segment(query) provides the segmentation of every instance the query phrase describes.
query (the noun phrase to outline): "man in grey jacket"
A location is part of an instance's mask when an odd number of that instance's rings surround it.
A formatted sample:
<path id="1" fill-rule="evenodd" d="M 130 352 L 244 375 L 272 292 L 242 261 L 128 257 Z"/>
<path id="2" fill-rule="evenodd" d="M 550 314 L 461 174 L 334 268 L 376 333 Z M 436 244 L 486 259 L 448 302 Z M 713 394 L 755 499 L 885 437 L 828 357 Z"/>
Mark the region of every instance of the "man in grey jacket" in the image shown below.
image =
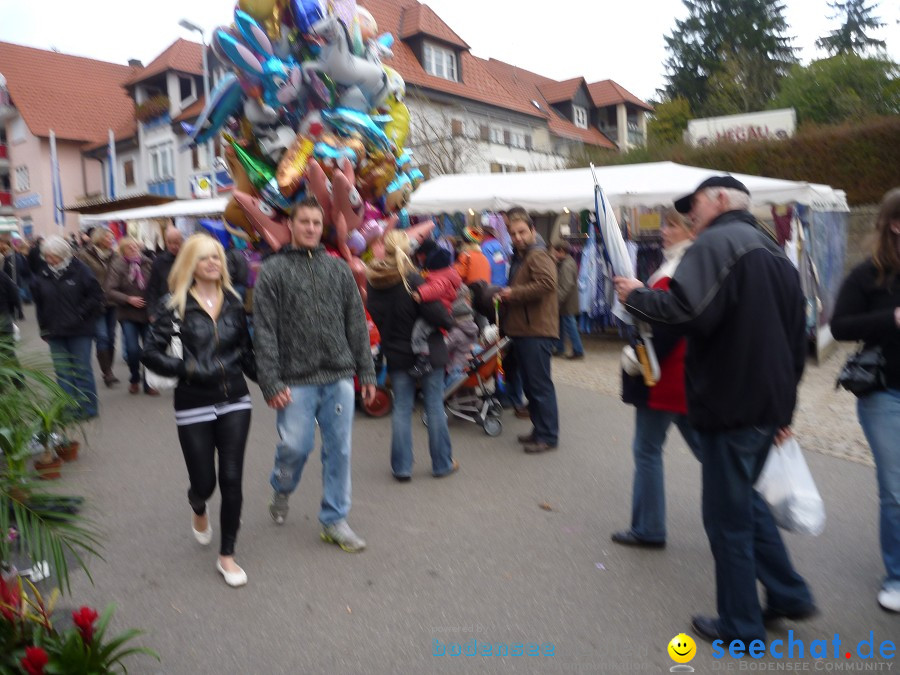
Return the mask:
<path id="1" fill-rule="evenodd" d="M 347 263 L 328 254 L 320 243 L 323 230 L 323 210 L 312 197 L 295 205 L 290 224 L 292 242 L 264 261 L 254 291 L 254 341 L 261 389 L 268 405 L 277 411 L 277 429 L 280 437 L 270 481 L 274 491 L 269 512 L 277 524 L 283 524 L 288 512 L 288 498 L 298 485 L 305 463 L 314 446 L 317 422 L 322 440 L 323 494 L 319 518 L 322 525 L 322 539 L 352 553 L 365 549 L 365 541 L 351 530 L 346 520 L 351 504 L 351 450 L 354 403 L 354 375 L 358 376 L 364 401 L 374 398 L 375 374 L 363 304 Z"/>
<path id="2" fill-rule="evenodd" d="M 572 346 L 572 353 L 566 358 L 575 360 L 584 359 L 584 350 L 577 326 L 576 318 L 579 312 L 578 269 L 577 264 L 571 254 L 571 247 L 569 243 L 563 240 L 554 244 L 552 251 L 553 256 L 557 264 L 559 319 L 560 333 L 559 338 L 555 345 L 554 356 L 563 356 L 565 349 L 565 339 L 567 336 Z"/>

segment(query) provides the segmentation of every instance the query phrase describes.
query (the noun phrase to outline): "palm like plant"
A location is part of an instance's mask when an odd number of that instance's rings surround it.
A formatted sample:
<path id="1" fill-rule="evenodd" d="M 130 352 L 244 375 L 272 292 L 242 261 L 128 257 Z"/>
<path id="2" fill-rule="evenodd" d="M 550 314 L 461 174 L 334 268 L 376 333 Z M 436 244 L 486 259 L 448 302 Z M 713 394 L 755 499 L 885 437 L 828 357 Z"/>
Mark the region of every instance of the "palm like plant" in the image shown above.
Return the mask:
<path id="1" fill-rule="evenodd" d="M 9 566 L 13 550 L 19 550 L 33 561 L 49 561 L 60 588 L 66 593 L 69 588 L 69 557 L 91 577 L 83 557 L 87 554 L 99 555 L 99 536 L 93 523 L 82 515 L 73 512 L 71 505 L 81 500 L 50 492 L 45 482 L 36 480 L 37 476 L 29 466 L 32 442 L 36 437 L 43 444 L 45 456 L 52 457 L 51 439 L 54 432 L 59 431 L 70 421 L 74 401 L 53 379 L 49 363 L 35 358 L 19 361 L 10 350 L 0 348 L 0 445 L 6 464 L 0 468 L 0 566 Z"/>

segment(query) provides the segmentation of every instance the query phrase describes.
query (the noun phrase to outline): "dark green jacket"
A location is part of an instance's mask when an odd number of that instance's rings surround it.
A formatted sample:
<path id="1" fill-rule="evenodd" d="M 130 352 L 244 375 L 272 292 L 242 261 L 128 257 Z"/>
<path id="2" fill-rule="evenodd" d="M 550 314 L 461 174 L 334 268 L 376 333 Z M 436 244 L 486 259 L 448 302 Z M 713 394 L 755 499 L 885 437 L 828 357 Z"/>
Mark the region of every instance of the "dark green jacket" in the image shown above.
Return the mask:
<path id="1" fill-rule="evenodd" d="M 322 245 L 315 249 L 296 248 L 289 245 L 267 258 L 261 268 L 254 290 L 254 338 L 259 384 L 267 401 L 288 386 L 329 384 L 356 375 L 362 384 L 375 384 L 375 374 L 363 304 L 349 267 L 347 263 L 328 254 Z"/>

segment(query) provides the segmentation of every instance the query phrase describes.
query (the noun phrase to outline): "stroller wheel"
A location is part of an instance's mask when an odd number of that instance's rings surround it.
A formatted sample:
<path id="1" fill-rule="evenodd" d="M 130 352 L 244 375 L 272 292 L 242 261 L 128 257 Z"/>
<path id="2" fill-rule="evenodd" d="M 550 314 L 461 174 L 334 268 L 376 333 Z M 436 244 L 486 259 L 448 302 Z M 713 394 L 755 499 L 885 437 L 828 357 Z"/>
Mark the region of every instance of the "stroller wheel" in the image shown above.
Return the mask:
<path id="1" fill-rule="evenodd" d="M 501 404 L 495 399 L 492 399 L 490 404 L 489 411 L 489 415 L 496 417 L 501 417 L 503 409 Z"/>
<path id="2" fill-rule="evenodd" d="M 365 413 L 372 417 L 378 418 L 390 414 L 392 407 L 392 402 L 391 395 L 383 387 L 376 387 L 374 398 L 370 404 L 363 403 L 363 409 Z"/>
<path id="3" fill-rule="evenodd" d="M 484 420 L 482 427 L 483 426 L 484 433 L 491 437 L 496 437 L 502 433 L 502 422 L 498 419 L 494 417 L 489 417 Z"/>

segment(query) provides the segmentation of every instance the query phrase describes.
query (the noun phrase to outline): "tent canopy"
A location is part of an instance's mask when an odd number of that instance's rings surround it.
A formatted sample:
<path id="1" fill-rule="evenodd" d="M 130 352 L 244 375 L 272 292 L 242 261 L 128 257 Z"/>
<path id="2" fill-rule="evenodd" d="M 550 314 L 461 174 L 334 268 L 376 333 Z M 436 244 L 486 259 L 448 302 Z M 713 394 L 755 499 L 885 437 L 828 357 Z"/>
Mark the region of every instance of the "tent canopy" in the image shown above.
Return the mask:
<path id="1" fill-rule="evenodd" d="M 463 211 L 468 209 L 498 211 L 520 206 L 531 212 L 561 212 L 565 208 L 575 211 L 594 208 L 593 179 L 589 168 L 566 170 L 501 174 L 464 174 L 440 176 L 425 182 L 413 193 L 408 211 L 417 215 Z M 672 203 L 674 199 L 691 192 L 706 178 L 725 172 L 682 165 L 671 162 L 600 167 L 596 169 L 598 180 L 609 202 L 616 207 L 652 207 Z M 820 211 L 849 211 L 844 192 L 824 185 L 732 173 L 750 189 L 754 204 L 774 204 L 801 203 Z"/>
<path id="2" fill-rule="evenodd" d="M 160 218 L 172 218 L 182 216 L 194 217 L 209 216 L 221 216 L 230 197 L 221 197 L 210 199 L 194 199 L 173 201 L 163 204 L 103 213 L 82 215 L 80 220 L 83 225 L 107 222 Z"/>

